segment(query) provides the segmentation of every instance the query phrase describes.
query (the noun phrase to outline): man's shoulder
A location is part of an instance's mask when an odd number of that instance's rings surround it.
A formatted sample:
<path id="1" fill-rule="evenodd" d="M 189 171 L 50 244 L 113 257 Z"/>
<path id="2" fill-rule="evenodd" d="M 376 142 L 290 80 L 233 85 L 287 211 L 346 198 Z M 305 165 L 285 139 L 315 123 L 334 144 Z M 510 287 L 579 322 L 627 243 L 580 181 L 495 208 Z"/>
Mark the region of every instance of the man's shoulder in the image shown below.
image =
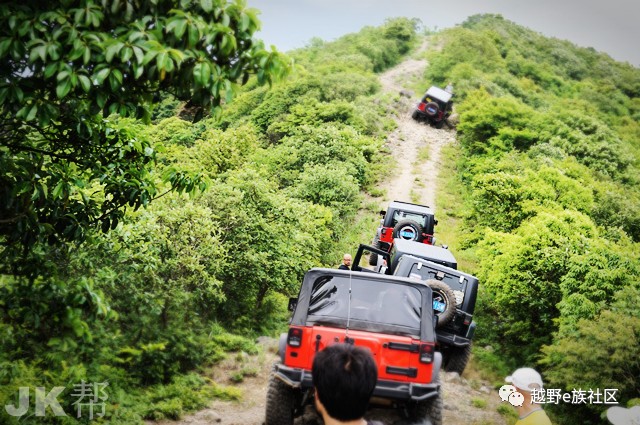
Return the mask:
<path id="1" fill-rule="evenodd" d="M 367 425 L 386 425 L 382 422 L 378 421 L 372 421 L 368 420 L 366 421 Z"/>
<path id="2" fill-rule="evenodd" d="M 516 425 L 552 425 L 552 424 L 544 410 L 540 409 L 541 410 L 536 410 L 521 418 L 516 422 Z"/>

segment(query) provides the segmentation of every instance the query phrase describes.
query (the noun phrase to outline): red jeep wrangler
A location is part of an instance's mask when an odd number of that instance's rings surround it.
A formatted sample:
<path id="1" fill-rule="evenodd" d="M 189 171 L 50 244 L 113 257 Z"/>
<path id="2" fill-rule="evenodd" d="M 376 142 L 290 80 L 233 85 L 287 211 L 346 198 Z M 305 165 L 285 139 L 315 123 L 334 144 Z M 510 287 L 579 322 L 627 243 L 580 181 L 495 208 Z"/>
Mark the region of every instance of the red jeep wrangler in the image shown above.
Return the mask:
<path id="1" fill-rule="evenodd" d="M 435 243 L 434 228 L 437 223 L 432 209 L 427 206 L 398 201 L 394 201 L 389 204 L 386 212 L 380 211 L 382 218 L 371 246 L 389 252 L 393 244 L 393 240 L 396 238 L 414 241 L 432 245 Z M 369 264 L 375 266 L 378 262 L 378 255 L 371 255 L 369 258 Z"/>
<path id="2" fill-rule="evenodd" d="M 345 342 L 368 348 L 372 353 L 378 367 L 378 380 L 371 402 L 372 406 L 396 407 L 412 421 L 421 421 L 428 418 L 436 425 L 442 424 L 442 401 L 440 392 L 439 373 L 442 360 L 441 354 L 435 351 L 436 338 L 432 304 L 432 291 L 430 287 L 414 280 L 379 274 L 317 268 L 306 272 L 298 298 L 291 300 L 290 307 L 294 310 L 288 333 L 281 335 L 279 349 L 280 361 L 275 364 L 269 382 L 266 410 L 266 425 L 292 425 L 295 417 L 302 414 L 306 404 L 313 404 L 313 386 L 311 369 L 315 353 L 332 344 Z"/>

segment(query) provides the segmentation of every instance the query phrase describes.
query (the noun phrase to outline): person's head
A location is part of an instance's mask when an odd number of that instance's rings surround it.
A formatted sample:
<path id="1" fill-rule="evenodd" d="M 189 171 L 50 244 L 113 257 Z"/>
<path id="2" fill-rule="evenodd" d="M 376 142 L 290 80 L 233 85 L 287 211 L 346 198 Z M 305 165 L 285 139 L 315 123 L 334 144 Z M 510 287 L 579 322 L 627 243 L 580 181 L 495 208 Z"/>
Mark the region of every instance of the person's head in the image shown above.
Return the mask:
<path id="1" fill-rule="evenodd" d="M 543 390 L 543 384 L 541 375 L 535 370 L 531 368 L 519 368 L 504 380 L 514 386 L 515 386 L 518 392 L 527 393 L 523 395 L 529 395 L 534 390 Z"/>
<path id="2" fill-rule="evenodd" d="M 377 368 L 372 355 L 369 350 L 349 344 L 334 344 L 317 353 L 313 361 L 312 372 L 313 383 L 316 391 L 316 406 L 320 412 L 324 409 L 327 415 L 336 420 L 343 422 L 352 421 L 364 417 L 372 394 L 377 381 Z"/>
<path id="3" fill-rule="evenodd" d="M 352 258 L 350 254 L 346 253 L 343 256 L 343 264 L 349 267 L 351 266 Z"/>

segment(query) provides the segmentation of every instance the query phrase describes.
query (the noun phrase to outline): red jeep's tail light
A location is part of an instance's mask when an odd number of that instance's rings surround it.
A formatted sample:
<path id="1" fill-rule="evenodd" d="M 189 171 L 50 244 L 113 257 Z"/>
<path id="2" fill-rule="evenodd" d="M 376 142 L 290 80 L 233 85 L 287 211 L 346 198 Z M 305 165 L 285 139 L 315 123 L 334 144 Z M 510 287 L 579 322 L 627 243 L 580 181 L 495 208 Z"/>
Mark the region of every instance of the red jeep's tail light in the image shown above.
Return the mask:
<path id="1" fill-rule="evenodd" d="M 296 328 L 290 328 L 288 333 L 287 344 L 292 347 L 299 347 L 301 346 L 302 338 L 303 334 L 302 329 Z"/>
<path id="2" fill-rule="evenodd" d="M 387 231 L 387 228 L 382 228 L 381 230 L 381 234 L 385 235 Z"/>
<path id="3" fill-rule="evenodd" d="M 420 347 L 419 359 L 421 363 L 432 363 L 434 356 L 434 345 L 426 344 L 422 344 Z"/>

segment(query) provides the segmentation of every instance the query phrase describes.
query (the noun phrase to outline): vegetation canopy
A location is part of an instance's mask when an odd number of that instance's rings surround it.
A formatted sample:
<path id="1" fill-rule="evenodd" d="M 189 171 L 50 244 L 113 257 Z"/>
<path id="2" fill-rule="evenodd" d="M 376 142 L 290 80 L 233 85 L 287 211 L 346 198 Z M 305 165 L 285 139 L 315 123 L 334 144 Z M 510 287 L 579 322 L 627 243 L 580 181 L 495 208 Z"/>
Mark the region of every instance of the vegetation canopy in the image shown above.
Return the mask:
<path id="1" fill-rule="evenodd" d="M 0 406 L 14 403 L 20 386 L 66 387 L 59 399 L 66 412 L 73 412 L 72 383 L 109 381 L 104 421 L 114 424 L 142 423 L 144 419 L 178 418 L 186 412 L 203 407 L 214 397 L 239 399 L 239 389 L 221 387 L 199 374 L 234 352 L 258 353 L 255 336 L 276 334 L 286 321 L 288 297 L 297 293 L 302 275 L 312 266 L 332 266 L 354 236 L 362 190 L 376 183 L 384 134 L 392 125 L 390 102 L 378 93 L 380 87 L 372 63 L 381 71 L 397 63 L 416 44 L 415 22 L 402 19 L 291 53 L 298 64 L 285 80 L 279 78 L 288 68 L 284 57 L 251 37 L 260 23 L 243 2 L 62 2 L 36 9 L 36 3 L 2 3 L 2 78 L 0 82 L 3 131 L 0 135 L 0 243 Z M 12 417 L 0 408 L 0 423 L 32 423 L 32 417 Z M 50 415 L 37 422 L 60 424 L 90 422 Z M 385 48 L 368 49 L 380 42 Z"/>
<path id="2" fill-rule="evenodd" d="M 430 53 L 430 65 L 425 72 L 425 79 L 432 84 L 454 83 L 460 120 L 457 134 L 460 145 L 457 180 L 467 201 L 456 214 L 463 219 L 461 247 L 478 262 L 476 274 L 480 277 L 478 343 L 500 352 L 504 371 L 527 365 L 540 369 L 548 388 L 561 388 L 563 392 L 592 388 L 617 388 L 620 404 L 635 403 L 640 386 L 637 304 L 640 281 L 640 190 L 640 108 L 640 70 L 592 49 L 580 48 L 568 42 L 548 38 L 494 15 L 478 15 L 436 36 L 443 48 Z M 557 423 L 601 423 L 605 407 L 593 404 L 549 406 Z M 489 359 L 489 366 L 498 369 L 494 353 L 477 347 L 476 357 Z"/>
<path id="3" fill-rule="evenodd" d="M 255 75 L 259 84 L 270 83 L 288 69 L 283 56 L 274 50 L 268 51 L 252 36 L 259 28 L 255 10 L 245 8 L 245 1 L 119 1 L 68 0 L 47 2 L 4 2 L 0 7 L 0 192 L 0 239 L 3 258 L 29 255 L 37 243 L 60 244 L 84 239 L 89 227 L 100 226 L 105 232 L 116 227 L 123 217 L 125 205 L 137 209 L 159 196 L 159 188 L 152 172 L 157 152 L 150 141 L 114 124 L 114 114 L 149 121 L 154 104 L 168 95 L 185 102 L 197 122 L 208 111 L 218 112 L 221 103 L 230 101 L 239 86 Z M 201 175 L 168 170 L 163 177 L 172 190 L 192 192 L 206 184 Z M 15 262 L 13 273 L 30 273 Z"/>

